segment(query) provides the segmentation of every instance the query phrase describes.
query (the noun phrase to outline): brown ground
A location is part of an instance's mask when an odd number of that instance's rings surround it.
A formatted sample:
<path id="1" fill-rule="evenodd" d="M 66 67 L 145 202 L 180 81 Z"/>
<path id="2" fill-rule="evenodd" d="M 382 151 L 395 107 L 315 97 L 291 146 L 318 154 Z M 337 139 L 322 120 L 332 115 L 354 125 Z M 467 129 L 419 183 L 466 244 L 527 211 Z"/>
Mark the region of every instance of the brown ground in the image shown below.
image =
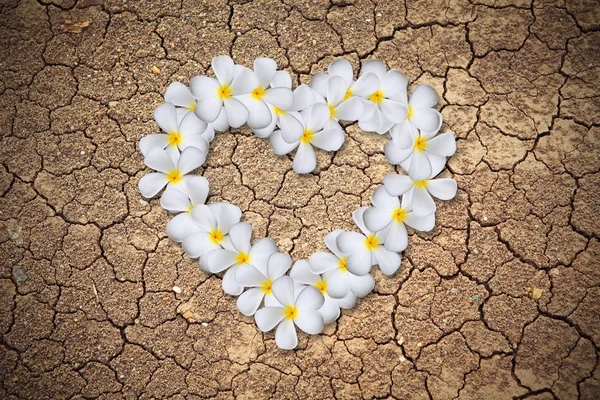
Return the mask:
<path id="1" fill-rule="evenodd" d="M 0 8 L 0 263 L 0 398 L 132 398 L 141 397 L 296 398 L 509 399 L 600 399 L 600 319 L 600 6 L 592 0 L 561 1 L 491 0 L 406 0 L 404 5 L 392 0 L 282 0 L 232 1 L 163 0 L 144 5 L 132 0 L 2 0 Z M 448 165 L 460 188 L 457 198 L 441 205 L 435 231 L 413 236 L 400 273 L 388 278 L 376 272 L 377 290 L 318 337 L 301 336 L 297 352 L 278 351 L 271 334 L 261 335 L 251 320 L 237 314 L 234 299 L 222 293 L 219 278 L 203 274 L 164 233 L 168 217 L 155 200 L 148 203 L 137 192 L 137 182 L 146 171 L 135 145 L 142 136 L 157 131 L 151 115 L 169 83 L 207 72 L 212 56 L 225 53 L 248 66 L 256 56 L 270 56 L 304 82 L 336 57 L 345 56 L 358 66 L 360 59 L 380 58 L 405 72 L 413 83 L 428 82 L 442 95 L 443 116 L 458 139 L 458 151 Z M 245 131 L 218 135 L 204 173 L 210 182 L 214 200 L 225 199 L 241 207 L 260 238 L 266 233 L 297 260 L 323 248 L 322 237 L 333 228 L 351 228 L 350 210 L 368 202 L 369 195 L 391 169 L 382 154 L 384 140 L 350 125 L 346 145 L 335 154 L 320 154 L 316 174 L 300 177 L 291 170 L 291 160 L 274 156 L 266 144 Z"/>

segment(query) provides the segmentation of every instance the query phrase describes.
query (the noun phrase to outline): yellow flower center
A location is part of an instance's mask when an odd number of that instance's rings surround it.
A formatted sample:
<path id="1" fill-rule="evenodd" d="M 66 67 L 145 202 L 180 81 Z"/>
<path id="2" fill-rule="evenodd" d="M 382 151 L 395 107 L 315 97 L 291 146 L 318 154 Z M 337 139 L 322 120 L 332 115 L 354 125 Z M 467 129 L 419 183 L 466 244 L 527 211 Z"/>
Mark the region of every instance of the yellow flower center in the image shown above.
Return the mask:
<path id="1" fill-rule="evenodd" d="M 368 99 L 372 101 L 374 103 L 381 103 L 384 97 L 383 92 L 380 90 L 375 91 L 375 92 L 368 96 Z"/>
<path id="2" fill-rule="evenodd" d="M 175 131 L 169 133 L 168 142 L 170 146 L 177 146 L 181 143 L 182 139 L 182 136 L 180 132 L 175 132 Z"/>
<path id="3" fill-rule="evenodd" d="M 295 319 L 298 315 L 298 309 L 297 307 L 292 305 L 289 305 L 285 307 L 284 312 L 284 317 L 289 320 L 291 320 Z"/>
<path id="4" fill-rule="evenodd" d="M 326 293 L 327 283 L 325 280 L 320 280 L 322 281 L 317 282 L 315 286 L 322 294 L 324 294 Z"/>
<path id="5" fill-rule="evenodd" d="M 368 250 L 371 250 L 375 249 L 379 246 L 377 238 L 376 239 L 375 235 L 369 235 L 365 240 L 364 244 Z"/>
<path id="6" fill-rule="evenodd" d="M 260 86 L 256 87 L 251 93 L 251 97 L 255 99 L 256 100 L 261 100 L 261 99 L 266 93 L 264 89 Z"/>
<path id="7" fill-rule="evenodd" d="M 313 137 L 313 134 L 311 130 L 310 129 L 306 129 L 303 133 L 301 138 L 300 139 L 301 142 L 305 144 L 307 144 L 311 142 Z"/>
<path id="8" fill-rule="evenodd" d="M 394 210 L 392 216 L 395 221 L 399 223 L 403 222 L 403 221 L 406 217 L 406 211 L 402 208 L 398 208 Z"/>
<path id="9" fill-rule="evenodd" d="M 406 118 L 409 119 L 411 119 L 413 115 L 413 107 L 409 105 L 408 108 L 408 113 Z"/>
<path id="10" fill-rule="evenodd" d="M 347 257 L 342 257 L 338 263 L 338 266 L 341 271 L 346 272 L 347 272 L 346 261 L 347 263 Z"/>
<path id="11" fill-rule="evenodd" d="M 273 105 L 273 110 L 276 115 L 285 115 L 286 113 L 286 111 L 280 109 L 274 106 Z"/>
<path id="12" fill-rule="evenodd" d="M 249 264 L 250 262 L 250 255 L 246 253 L 242 252 L 239 252 L 236 258 L 236 263 L 239 265 L 245 264 Z"/>
<path id="13" fill-rule="evenodd" d="M 191 204 L 187 209 L 188 214 L 189 213 L 193 210 L 194 206 L 194 205 Z"/>
<path id="14" fill-rule="evenodd" d="M 333 119 L 334 115 L 335 115 L 336 111 L 333 105 L 332 104 L 328 104 L 330 115 L 330 119 Z"/>
<path id="15" fill-rule="evenodd" d="M 197 103 L 196 102 L 192 102 L 194 103 L 191 103 L 189 107 L 188 107 L 190 111 L 194 111 Z"/>
<path id="16" fill-rule="evenodd" d="M 175 184 L 179 183 L 182 179 L 182 177 L 179 170 L 173 170 L 168 173 L 167 178 L 170 183 Z"/>
<path id="17" fill-rule="evenodd" d="M 349 88 L 348 88 L 343 99 L 344 101 L 349 99 L 352 95 L 352 90 Z"/>
<path id="18" fill-rule="evenodd" d="M 415 151 L 416 150 L 421 152 L 424 151 L 427 146 L 427 142 L 425 138 L 420 136 L 415 139 L 414 147 Z"/>
<path id="19" fill-rule="evenodd" d="M 273 283 L 272 279 L 268 279 L 268 280 L 263 282 L 262 285 L 262 289 L 263 293 L 268 294 L 272 294 L 272 283 Z"/>
<path id="20" fill-rule="evenodd" d="M 227 99 L 231 98 L 231 89 L 230 87 L 226 85 L 222 85 L 222 86 L 218 88 L 217 92 L 220 99 Z"/>
<path id="21" fill-rule="evenodd" d="M 211 242 L 217 245 L 221 243 L 224 239 L 223 232 L 217 229 L 213 229 L 210 233 L 209 238 Z"/>
<path id="22" fill-rule="evenodd" d="M 421 188 L 425 187 L 428 183 L 428 180 L 422 180 L 420 181 L 415 181 L 414 184 L 415 185 L 420 188 Z"/>

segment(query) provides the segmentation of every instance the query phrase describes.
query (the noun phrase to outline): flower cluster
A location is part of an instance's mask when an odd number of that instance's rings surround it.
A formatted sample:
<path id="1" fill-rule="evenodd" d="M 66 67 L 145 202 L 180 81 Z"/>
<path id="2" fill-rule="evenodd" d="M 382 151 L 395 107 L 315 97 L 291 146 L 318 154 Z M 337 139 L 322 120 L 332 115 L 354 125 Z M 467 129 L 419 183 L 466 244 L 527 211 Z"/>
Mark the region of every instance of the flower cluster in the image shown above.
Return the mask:
<path id="1" fill-rule="evenodd" d="M 316 73 L 309 85 L 301 85 L 292 91 L 292 78 L 287 72 L 278 70 L 274 59 L 257 58 L 252 69 L 234 63 L 229 56 L 218 56 L 211 61 L 215 77 L 199 76 L 191 79 L 190 88 L 177 82 L 170 85 L 165 94 L 166 102 L 155 109 L 154 118 L 162 132 L 144 137 L 139 144 L 146 165 L 157 172 L 145 175 L 139 182 L 139 190 L 145 198 L 155 197 L 165 187 L 160 199 L 161 206 L 175 215 L 167 225 L 167 236 L 181 244 L 187 256 L 199 260 L 200 267 L 207 272 L 224 273 L 222 283 L 224 292 L 238 297 L 237 306 L 242 314 L 254 317 L 259 329 L 265 332 L 276 328 L 275 341 L 282 349 L 294 349 L 298 343 L 296 327 L 309 334 L 316 334 L 340 316 L 340 309 L 352 308 L 358 298 L 368 295 L 375 285 L 370 272 L 375 264 L 387 275 L 395 274 L 401 263 L 400 253 L 408 247 L 407 225 L 416 231 L 429 231 L 434 227 L 436 206 L 432 196 L 442 200 L 453 199 L 457 190 L 456 182 L 449 178 L 436 178 L 456 149 L 452 133 L 437 134 L 443 122 L 441 115 L 434 107 L 438 99 L 435 90 L 426 84 L 417 86 L 409 100 L 407 90 L 408 78 L 398 70 L 388 70 L 383 62 L 376 60 L 365 62 L 356 81 L 351 64 L 343 58 L 331 63 L 327 73 Z M 338 150 L 344 144 L 345 134 L 340 122 L 358 122 L 360 129 L 392 136 L 385 146 L 385 155 L 392 164 L 399 165 L 408 174 L 389 174 L 371 196 L 372 207 L 362 207 L 351 213 L 358 231 L 333 230 L 323 239 L 330 252 L 316 252 L 307 259 L 293 262 L 290 256 L 279 252 L 275 243 L 269 237 L 252 242 L 252 227 L 246 222 L 241 222 L 242 211 L 234 205 L 222 202 L 205 204 L 209 193 L 209 182 L 203 177 L 189 174 L 204 163 L 215 132 L 239 127 L 246 123 L 257 136 L 269 139 L 273 151 L 280 156 L 295 151 L 293 169 L 298 173 L 310 173 L 316 166 L 315 147 L 328 151 Z"/>

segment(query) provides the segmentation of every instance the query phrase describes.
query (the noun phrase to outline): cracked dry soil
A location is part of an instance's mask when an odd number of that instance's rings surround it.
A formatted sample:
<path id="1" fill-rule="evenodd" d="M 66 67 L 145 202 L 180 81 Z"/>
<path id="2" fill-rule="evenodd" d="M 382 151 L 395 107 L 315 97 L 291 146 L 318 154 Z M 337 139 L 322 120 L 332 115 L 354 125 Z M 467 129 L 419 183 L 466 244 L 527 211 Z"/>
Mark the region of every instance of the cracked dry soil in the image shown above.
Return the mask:
<path id="1" fill-rule="evenodd" d="M 243 398 L 556 399 L 600 399 L 600 321 L 600 7 L 594 0 L 405 0 L 256 0 L 165 0 L 150 2 L 119 0 L 3 0 L 0 4 L 0 358 L 0 398 Z M 286 353 L 276 348 L 273 334 L 260 334 L 253 322 L 237 313 L 234 299 L 222 293 L 219 278 L 202 273 L 164 233 L 168 217 L 156 200 L 144 202 L 135 185 L 146 171 L 136 145 L 142 136 L 157 131 L 152 116 L 168 84 L 209 72 L 210 59 L 220 53 L 248 66 L 256 56 L 271 56 L 301 84 L 336 57 L 347 57 L 357 68 L 362 60 L 379 58 L 408 74 L 412 86 L 425 82 L 437 88 L 447 128 L 456 134 L 458 149 L 444 174 L 458 180 L 459 192 L 454 200 L 440 204 L 436 229 L 428 234 L 413 233 L 400 272 L 390 278 L 376 272 L 376 290 L 318 336 L 301 335 L 299 350 Z M 367 201 L 386 174 L 394 171 L 382 153 L 384 139 L 349 125 L 345 146 L 337 153 L 319 153 L 316 173 L 300 177 L 292 172 L 290 159 L 273 155 L 265 141 L 253 137 L 247 129 L 217 135 L 202 173 L 210 180 L 212 201 L 226 200 L 240 206 L 258 238 L 267 235 L 296 260 L 323 249 L 322 237 L 333 228 L 353 229 L 349 212 Z"/>

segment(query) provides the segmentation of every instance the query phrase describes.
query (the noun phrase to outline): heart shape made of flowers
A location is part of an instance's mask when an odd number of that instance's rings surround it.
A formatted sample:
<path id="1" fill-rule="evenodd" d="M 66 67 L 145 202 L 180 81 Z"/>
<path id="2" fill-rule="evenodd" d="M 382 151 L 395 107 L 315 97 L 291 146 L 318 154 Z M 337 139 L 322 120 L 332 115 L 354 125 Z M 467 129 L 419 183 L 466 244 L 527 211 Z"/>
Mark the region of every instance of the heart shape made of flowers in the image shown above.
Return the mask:
<path id="1" fill-rule="evenodd" d="M 340 309 L 352 309 L 358 297 L 364 297 L 372 291 L 375 282 L 369 272 L 376 264 L 386 276 L 394 274 L 401 264 L 400 253 L 408 247 L 407 225 L 416 231 L 430 231 L 435 225 L 436 204 L 433 199 L 448 200 L 456 196 L 457 186 L 452 178 L 436 178 L 456 150 L 455 137 L 449 132 L 438 134 L 442 124 L 442 115 L 434 108 L 439 98 L 431 86 L 423 84 L 416 87 L 408 99 L 408 78 L 398 70 L 388 70 L 383 61 L 373 60 L 364 63 L 356 81 L 351 63 L 342 57 L 330 64 L 327 73 L 319 72 L 312 77 L 310 85 L 301 85 L 292 90 L 292 78 L 286 71 L 278 70 L 275 61 L 269 58 L 256 58 L 252 69 L 234 63 L 229 56 L 218 56 L 211 61 L 215 77 L 198 76 L 191 79 L 189 88 L 179 82 L 171 83 L 165 94 L 165 102 L 156 108 L 154 118 L 162 133 L 145 136 L 139 144 L 146 166 L 156 171 L 143 176 L 137 187 L 145 198 L 155 197 L 162 191 L 160 203 L 164 209 L 176 215 L 167 223 L 166 234 L 173 240 L 180 243 L 188 257 L 199 259 L 200 268 L 211 273 L 223 273 L 222 288 L 229 295 L 238 296 L 237 307 L 242 314 L 254 317 L 259 329 L 266 332 L 276 328 L 275 341 L 281 349 L 294 349 L 298 343 L 296 327 L 309 334 L 319 334 L 326 325 L 340 317 Z M 317 165 L 313 146 L 326 151 L 339 150 L 345 141 L 345 131 L 338 121 L 357 122 L 362 130 L 390 136 L 384 148 L 387 159 L 394 165 L 399 165 L 407 174 L 389 174 L 371 196 L 372 207 L 361 207 L 351 212 L 358 231 L 333 230 L 323 239 L 330 252 L 315 252 L 306 260 L 292 261 L 290 256 L 280 252 L 272 239 L 266 237 L 252 243 L 252 226 L 246 222 L 241 222 L 242 212 L 237 206 L 223 202 L 206 204 L 210 186 L 206 178 L 189 174 L 204 164 L 215 131 L 221 132 L 247 124 L 258 137 L 268 138 L 275 154 L 282 156 L 296 150 L 292 167 L 297 174 L 311 173 Z"/>

